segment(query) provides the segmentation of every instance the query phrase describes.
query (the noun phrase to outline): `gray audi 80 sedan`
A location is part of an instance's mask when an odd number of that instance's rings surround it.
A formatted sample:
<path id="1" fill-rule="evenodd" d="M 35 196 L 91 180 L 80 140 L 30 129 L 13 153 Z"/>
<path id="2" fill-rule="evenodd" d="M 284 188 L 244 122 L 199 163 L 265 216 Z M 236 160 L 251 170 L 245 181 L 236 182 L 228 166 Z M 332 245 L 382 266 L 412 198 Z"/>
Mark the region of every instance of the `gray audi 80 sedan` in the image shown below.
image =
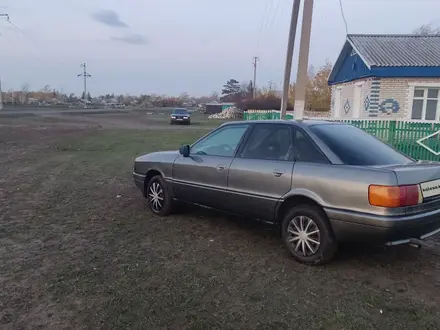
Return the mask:
<path id="1" fill-rule="evenodd" d="M 178 202 L 185 202 L 241 215 L 280 225 L 283 241 L 288 251 L 298 261 L 309 264 L 321 264 L 330 260 L 336 252 L 339 241 L 359 241 L 389 245 L 408 244 L 419 246 L 422 240 L 440 232 L 440 163 L 417 161 L 401 153 L 360 129 L 348 124 L 323 121 L 279 121 L 244 121 L 225 123 L 191 145 L 184 145 L 177 151 L 154 152 L 136 158 L 133 173 L 135 183 L 147 199 L 149 207 L 153 213 L 162 216 L 170 214 Z"/>
<path id="2" fill-rule="evenodd" d="M 191 121 L 191 117 L 189 111 L 185 108 L 177 108 L 175 109 L 174 109 L 170 117 L 170 124 L 172 125 L 177 123 L 181 124 L 185 124 L 190 125 Z"/>

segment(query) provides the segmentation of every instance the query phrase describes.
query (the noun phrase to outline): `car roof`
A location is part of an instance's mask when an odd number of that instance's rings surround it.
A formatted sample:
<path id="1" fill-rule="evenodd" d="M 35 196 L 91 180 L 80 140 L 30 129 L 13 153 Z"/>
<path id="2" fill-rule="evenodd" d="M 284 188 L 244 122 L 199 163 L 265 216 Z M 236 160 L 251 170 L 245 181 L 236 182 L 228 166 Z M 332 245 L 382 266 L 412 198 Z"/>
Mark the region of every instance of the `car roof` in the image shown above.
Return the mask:
<path id="1" fill-rule="evenodd" d="M 253 120 L 233 121 L 224 123 L 220 126 L 228 125 L 241 124 L 282 124 L 296 126 L 304 127 L 309 126 L 329 124 L 332 125 L 344 124 L 345 123 L 331 121 L 327 120 L 312 120 L 306 119 L 301 121 L 293 120 Z"/>

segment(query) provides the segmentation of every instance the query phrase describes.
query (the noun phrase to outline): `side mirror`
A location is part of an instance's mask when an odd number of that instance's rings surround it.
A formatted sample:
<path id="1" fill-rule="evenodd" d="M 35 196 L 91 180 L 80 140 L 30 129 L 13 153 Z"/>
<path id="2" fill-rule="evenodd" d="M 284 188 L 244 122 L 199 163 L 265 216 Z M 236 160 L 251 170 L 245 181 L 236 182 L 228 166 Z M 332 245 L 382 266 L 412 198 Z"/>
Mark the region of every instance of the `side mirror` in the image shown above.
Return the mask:
<path id="1" fill-rule="evenodd" d="M 185 157 L 189 157 L 190 151 L 190 146 L 188 145 L 184 145 L 179 148 L 179 153 Z"/>

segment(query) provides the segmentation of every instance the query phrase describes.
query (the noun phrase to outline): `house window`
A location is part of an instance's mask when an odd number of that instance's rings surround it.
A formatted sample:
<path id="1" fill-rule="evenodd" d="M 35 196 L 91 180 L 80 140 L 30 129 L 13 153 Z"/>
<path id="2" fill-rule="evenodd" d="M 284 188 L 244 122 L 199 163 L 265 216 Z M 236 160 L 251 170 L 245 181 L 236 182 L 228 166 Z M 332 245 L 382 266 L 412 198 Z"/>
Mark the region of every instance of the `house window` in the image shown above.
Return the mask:
<path id="1" fill-rule="evenodd" d="M 420 120 L 438 120 L 440 115 L 439 106 L 440 88 L 422 88 L 416 87 L 414 91 L 412 108 L 411 119 Z"/>

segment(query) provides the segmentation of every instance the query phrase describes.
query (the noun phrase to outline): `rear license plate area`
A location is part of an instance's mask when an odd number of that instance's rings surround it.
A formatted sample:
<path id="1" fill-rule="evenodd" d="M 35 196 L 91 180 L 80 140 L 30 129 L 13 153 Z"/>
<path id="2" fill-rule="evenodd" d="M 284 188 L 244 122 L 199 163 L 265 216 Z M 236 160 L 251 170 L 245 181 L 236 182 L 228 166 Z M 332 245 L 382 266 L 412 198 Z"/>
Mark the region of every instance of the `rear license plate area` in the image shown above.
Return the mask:
<path id="1" fill-rule="evenodd" d="M 440 195 L 440 179 L 437 180 L 436 180 L 425 182 L 420 184 L 422 195 L 424 199 L 429 198 L 435 197 Z"/>

